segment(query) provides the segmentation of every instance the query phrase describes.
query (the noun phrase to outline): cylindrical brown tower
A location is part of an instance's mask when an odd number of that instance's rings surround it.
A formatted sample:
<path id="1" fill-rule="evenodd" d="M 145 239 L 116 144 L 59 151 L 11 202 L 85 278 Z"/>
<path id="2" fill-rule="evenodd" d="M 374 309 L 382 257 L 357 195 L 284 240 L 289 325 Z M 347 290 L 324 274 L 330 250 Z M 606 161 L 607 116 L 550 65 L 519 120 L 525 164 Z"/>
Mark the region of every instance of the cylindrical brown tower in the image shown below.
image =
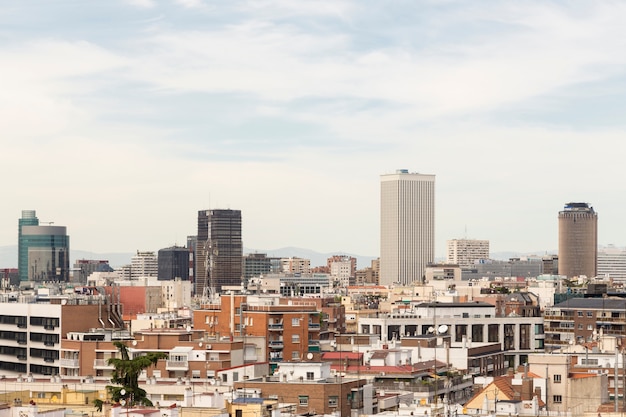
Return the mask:
<path id="1" fill-rule="evenodd" d="M 588 277 L 595 277 L 597 273 L 597 214 L 592 207 L 585 203 L 569 203 L 565 205 L 564 210 L 559 212 L 559 229 L 558 270 L 559 274 L 569 277 L 584 275 Z"/>

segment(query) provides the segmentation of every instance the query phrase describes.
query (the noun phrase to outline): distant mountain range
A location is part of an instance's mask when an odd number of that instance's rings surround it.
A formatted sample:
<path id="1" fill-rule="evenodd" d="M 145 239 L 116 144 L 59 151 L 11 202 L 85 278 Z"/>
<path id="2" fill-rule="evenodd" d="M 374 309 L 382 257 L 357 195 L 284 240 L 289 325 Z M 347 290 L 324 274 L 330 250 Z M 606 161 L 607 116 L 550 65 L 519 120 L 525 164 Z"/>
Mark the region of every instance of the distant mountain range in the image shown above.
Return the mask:
<path id="1" fill-rule="evenodd" d="M 326 259 L 334 255 L 345 255 L 357 258 L 358 268 L 362 268 L 371 265 L 371 261 L 376 258 L 372 256 L 363 256 L 341 252 L 321 253 L 306 249 L 291 247 L 286 247 L 282 248 L 269 250 L 251 250 L 244 247 L 244 253 L 264 253 L 271 257 L 297 257 L 311 259 L 311 266 L 317 266 L 326 265 Z M 108 260 L 113 269 L 130 263 L 131 259 L 135 254 L 134 252 L 126 253 L 97 253 L 75 249 L 70 249 L 70 262 L 72 266 L 77 259 L 87 259 Z M 16 246 L 0 246 L 0 268 L 17 268 L 18 247 Z"/>
<path id="2" fill-rule="evenodd" d="M 310 259 L 312 267 L 325 265 L 328 258 L 334 255 L 342 255 L 351 256 L 357 258 L 358 269 L 370 266 L 374 256 L 366 256 L 358 255 L 342 252 L 336 252 L 322 253 L 307 249 L 294 247 L 284 247 L 279 249 L 267 250 L 251 250 L 244 247 L 244 253 L 264 253 L 271 257 L 296 257 Z M 110 265 L 114 268 L 129 264 L 134 253 L 97 253 L 86 251 L 71 249 L 70 254 L 70 262 L 72 266 L 77 259 L 87 259 L 108 260 Z M 12 246 L 0 246 L 0 268 L 17 268 L 17 254 L 18 250 L 17 245 Z M 491 258 L 497 260 L 507 260 L 515 257 L 526 256 L 527 254 L 516 252 L 500 252 L 491 254 Z M 531 254 L 556 253 L 556 251 L 538 251 Z M 439 262 L 443 259 L 437 259 Z"/>

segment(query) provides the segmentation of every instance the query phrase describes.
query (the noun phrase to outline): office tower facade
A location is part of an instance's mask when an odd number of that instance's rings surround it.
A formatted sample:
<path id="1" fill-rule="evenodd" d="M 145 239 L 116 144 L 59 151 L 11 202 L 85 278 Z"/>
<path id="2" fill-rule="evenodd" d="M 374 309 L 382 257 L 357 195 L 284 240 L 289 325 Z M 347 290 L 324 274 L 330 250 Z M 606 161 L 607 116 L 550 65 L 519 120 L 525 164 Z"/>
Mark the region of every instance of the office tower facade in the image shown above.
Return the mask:
<path id="1" fill-rule="evenodd" d="M 131 258 L 131 268 L 130 279 L 137 279 L 141 277 L 157 277 L 158 273 L 158 261 L 155 252 L 151 251 L 137 251 L 136 255 Z"/>
<path id="2" fill-rule="evenodd" d="M 380 283 L 386 285 L 397 283 L 406 285 L 414 281 L 422 281 L 426 265 L 434 261 L 435 183 L 435 176 L 415 173 L 410 173 L 406 170 L 402 169 L 393 174 L 381 175 L 381 214 Z"/>
<path id="3" fill-rule="evenodd" d="M 198 212 L 198 226 L 195 267 L 196 273 L 196 281 L 194 285 L 195 294 L 203 296 L 211 292 L 221 292 L 223 286 L 236 286 L 241 284 L 243 276 L 243 254 L 242 231 L 242 219 L 240 210 L 222 209 L 218 210 L 202 210 Z"/>
<path id="4" fill-rule="evenodd" d="M 453 264 L 458 264 L 461 268 L 471 266 L 478 260 L 485 259 L 489 259 L 489 240 L 463 239 L 453 239 L 447 241 L 446 263 Z"/>
<path id="5" fill-rule="evenodd" d="M 597 275 L 600 277 L 606 278 L 616 282 L 626 283 L 626 248 L 622 247 L 617 247 L 613 245 L 608 245 L 610 246 L 600 248 L 598 251 L 597 268 Z"/>
<path id="6" fill-rule="evenodd" d="M 269 257 L 264 253 L 251 253 L 253 254 L 248 254 L 243 257 L 243 270 L 244 282 L 247 283 L 250 278 L 280 272 L 280 258 L 273 257 Z"/>
<path id="7" fill-rule="evenodd" d="M 586 203 L 568 203 L 558 215 L 559 235 L 558 264 L 559 274 L 571 277 L 584 275 L 588 277 L 595 277 L 597 273 L 597 223 L 598 217 L 593 208 Z"/>
<path id="8" fill-rule="evenodd" d="M 172 246 L 174 247 L 165 248 L 158 251 L 158 280 L 169 281 L 179 278 L 183 281 L 189 281 L 189 276 L 190 268 L 189 263 L 190 253 L 188 248 L 184 247 Z"/>
<path id="9" fill-rule="evenodd" d="M 109 265 L 109 260 L 100 260 L 80 259 L 75 262 L 73 267 L 73 271 L 72 282 L 78 283 L 83 285 L 87 283 L 87 279 L 92 273 L 97 272 L 111 272 L 115 270 Z"/>
<path id="10" fill-rule="evenodd" d="M 39 221 L 34 210 L 24 210 L 18 222 L 18 265 L 20 281 L 54 281 L 65 282 L 69 281 L 69 237 L 65 226 L 39 225 Z"/>
<path id="11" fill-rule="evenodd" d="M 189 277 L 191 282 L 195 284 L 196 278 L 196 261 L 197 239 L 197 235 L 191 235 L 187 237 L 187 246 L 189 253 Z"/>

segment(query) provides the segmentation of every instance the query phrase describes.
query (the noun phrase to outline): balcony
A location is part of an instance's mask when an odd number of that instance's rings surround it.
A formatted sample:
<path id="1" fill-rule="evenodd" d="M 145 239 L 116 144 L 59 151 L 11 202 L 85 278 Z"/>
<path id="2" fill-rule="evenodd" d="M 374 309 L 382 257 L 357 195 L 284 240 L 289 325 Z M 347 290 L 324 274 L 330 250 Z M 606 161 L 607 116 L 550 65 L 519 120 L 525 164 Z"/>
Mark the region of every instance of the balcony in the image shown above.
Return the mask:
<path id="1" fill-rule="evenodd" d="M 283 325 L 282 323 L 280 324 L 269 324 L 268 329 L 271 331 L 282 331 L 283 329 Z"/>
<path id="2" fill-rule="evenodd" d="M 284 345 L 284 344 L 282 340 L 273 340 L 269 342 L 269 347 L 272 349 L 283 349 Z"/>
<path id="3" fill-rule="evenodd" d="M 309 323 L 308 325 L 308 329 L 313 331 L 321 329 L 320 328 L 320 324 L 318 323 Z"/>
<path id="4" fill-rule="evenodd" d="M 60 366 L 66 368 L 79 368 L 79 359 L 61 359 L 60 362 Z"/>
<path id="5" fill-rule="evenodd" d="M 109 370 L 113 370 L 114 366 L 107 363 L 108 359 L 95 359 L 94 362 L 94 369 Z"/>
<path id="6" fill-rule="evenodd" d="M 189 365 L 188 361 L 184 361 L 168 360 L 166 362 L 166 370 L 177 371 L 185 371 L 189 370 Z"/>

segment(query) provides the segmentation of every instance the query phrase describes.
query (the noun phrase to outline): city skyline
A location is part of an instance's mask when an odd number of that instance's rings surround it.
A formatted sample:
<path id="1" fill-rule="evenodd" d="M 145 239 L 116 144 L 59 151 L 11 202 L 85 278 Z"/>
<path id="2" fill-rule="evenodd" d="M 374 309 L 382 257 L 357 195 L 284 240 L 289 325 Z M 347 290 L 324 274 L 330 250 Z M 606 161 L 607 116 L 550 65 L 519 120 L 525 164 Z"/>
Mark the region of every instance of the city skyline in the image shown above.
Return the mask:
<path id="1" fill-rule="evenodd" d="M 3 205 L 0 215 L 0 247 L 17 244 L 16 222 L 22 210 L 37 210 L 40 220 L 66 226 L 74 248 L 97 253 L 152 250 L 185 244 L 187 236 L 195 234 L 198 209 L 241 209 L 243 245 L 251 250 L 290 247 L 375 257 L 380 255 L 379 177 L 401 168 L 437 175 L 435 257 L 444 258 L 446 240 L 464 238 L 489 240 L 491 252 L 532 252 L 558 249 L 558 211 L 569 201 L 591 201 L 598 212 L 598 244 L 626 246 L 626 224 L 620 211 L 626 204 L 625 185 L 616 171 L 626 147 L 622 137 L 626 127 L 621 111 L 626 101 L 626 59 L 622 55 L 626 9 L 622 4 L 550 2 L 434 2 L 386 4 L 364 1 L 322 1 L 312 5 L 280 1 L 230 2 L 131 0 L 89 4 L 75 0 L 59 4 L 28 0 L 9 5 L 0 16 L 0 63 L 3 69 L 1 105 Z"/>

